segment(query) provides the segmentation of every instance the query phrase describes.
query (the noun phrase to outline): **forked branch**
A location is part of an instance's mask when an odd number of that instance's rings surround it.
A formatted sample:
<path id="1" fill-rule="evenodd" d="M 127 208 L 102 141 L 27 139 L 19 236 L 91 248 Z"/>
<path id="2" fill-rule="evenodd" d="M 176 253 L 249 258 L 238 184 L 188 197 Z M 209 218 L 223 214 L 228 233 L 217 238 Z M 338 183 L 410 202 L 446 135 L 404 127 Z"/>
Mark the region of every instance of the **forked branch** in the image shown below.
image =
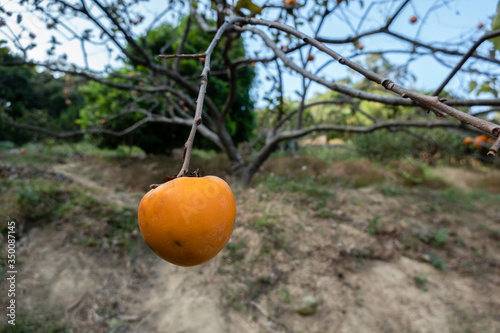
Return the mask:
<path id="1" fill-rule="evenodd" d="M 196 109 L 191 130 L 184 147 L 183 160 L 183 165 L 177 177 L 181 177 L 187 175 L 189 171 L 189 167 L 192 149 L 196 132 L 198 127 L 202 122 L 202 117 L 203 103 L 205 98 L 207 83 L 208 85 L 208 78 L 210 71 L 210 61 L 213 50 L 228 27 L 233 23 L 242 19 L 243 18 L 235 18 L 230 21 L 226 21 L 218 30 L 211 42 L 205 53 L 205 61 L 203 70 L 201 76 L 201 81 L 198 98 L 196 104 Z"/>

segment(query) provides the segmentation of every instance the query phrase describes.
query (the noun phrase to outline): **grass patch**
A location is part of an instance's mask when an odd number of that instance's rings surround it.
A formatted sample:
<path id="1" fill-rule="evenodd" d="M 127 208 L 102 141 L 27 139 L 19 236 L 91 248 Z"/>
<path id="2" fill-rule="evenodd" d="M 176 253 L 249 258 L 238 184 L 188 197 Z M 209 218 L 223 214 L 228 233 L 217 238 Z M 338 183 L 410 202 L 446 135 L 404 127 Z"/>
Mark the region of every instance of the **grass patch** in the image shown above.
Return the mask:
<path id="1" fill-rule="evenodd" d="M 255 223 L 255 228 L 258 232 L 263 241 L 263 245 L 261 249 L 261 254 L 265 256 L 270 254 L 271 252 L 284 249 L 286 248 L 287 244 L 283 228 L 279 226 L 275 217 L 265 214 L 262 218 L 258 219 Z"/>
<path id="2" fill-rule="evenodd" d="M 284 191 L 298 193 L 313 197 L 317 197 L 330 198 L 335 195 L 327 189 L 325 185 L 318 182 L 318 181 L 311 177 L 303 179 L 297 179 L 281 176 L 277 176 L 272 174 L 259 183 L 267 187 L 274 192 L 282 192 Z"/>
<path id="3" fill-rule="evenodd" d="M 428 291 L 427 282 L 427 277 L 423 274 L 418 274 L 413 277 L 415 282 L 416 286 L 423 291 L 426 292 Z"/>
<path id="4" fill-rule="evenodd" d="M 137 210 L 128 208 L 118 208 L 113 204 L 101 201 L 94 197 L 91 192 L 71 184 L 62 183 L 57 181 L 36 179 L 16 180 L 4 180 L 0 181 L 0 188 L 5 191 L 6 195 L 0 198 L 0 207 L 9 207 L 7 219 L 16 221 L 19 227 L 17 231 L 19 237 L 23 237 L 32 227 L 55 222 L 70 223 L 78 226 L 72 236 L 74 243 L 89 246 L 100 246 L 105 249 L 117 246 L 124 246 L 130 251 L 137 242 L 131 235 L 137 230 Z"/>
<path id="5" fill-rule="evenodd" d="M 441 206 L 441 209 L 446 209 L 454 211 L 457 210 L 477 210 L 485 208 L 489 206 L 496 207 L 500 199 L 500 194 L 493 194 L 484 190 L 465 191 L 455 188 L 450 188 L 442 191 L 422 191 L 422 195 L 428 196 L 428 201 Z"/>
<path id="6" fill-rule="evenodd" d="M 12 325 L 7 322 L 0 324 L 0 332 L 11 333 L 37 333 L 41 332 L 52 333 L 69 333 L 74 331 L 71 327 L 61 321 L 58 320 L 51 316 L 45 315 L 35 315 L 32 313 L 29 314 L 21 312 L 18 310 L 15 321 L 16 325 Z"/>
<path id="7" fill-rule="evenodd" d="M 226 251 L 224 256 L 223 258 L 223 262 L 229 264 L 233 264 L 240 261 L 244 259 L 247 249 L 247 245 L 245 241 L 244 240 L 240 240 L 236 242 L 229 242 L 226 247 Z"/>
<path id="8" fill-rule="evenodd" d="M 378 234 L 382 226 L 380 221 L 381 217 L 379 216 L 375 216 L 369 221 L 368 226 L 366 229 L 366 233 L 373 235 Z"/>
<path id="9" fill-rule="evenodd" d="M 57 182 L 38 180 L 24 180 L 20 185 L 15 197 L 14 202 L 22 218 L 31 221 L 49 217 L 59 210 L 62 204 L 69 199 L 69 195 L 66 189 Z"/>
<path id="10" fill-rule="evenodd" d="M 36 143 L 29 143 L 23 146 L 26 153 L 21 155 L 19 152 L 9 152 L 9 149 L 4 149 L 0 148 L 0 154 L 4 163 L 11 165 L 17 164 L 22 165 L 30 164 L 31 165 L 50 165 L 56 163 L 64 163 L 71 162 L 72 159 L 84 156 L 93 156 L 114 158 L 123 157 L 144 157 L 147 155 L 138 147 L 132 147 L 121 145 L 114 149 L 106 149 L 100 148 L 90 141 L 83 141 L 76 143 L 69 143 L 62 141 L 58 144 L 53 140 L 45 140 L 44 142 Z"/>
<path id="11" fill-rule="evenodd" d="M 307 146 L 300 149 L 300 155 L 312 155 L 328 163 L 343 161 L 353 161 L 360 158 L 360 156 L 351 146 L 347 145 L 339 145 L 335 146 Z"/>
<path id="12" fill-rule="evenodd" d="M 450 234 L 450 230 L 446 228 L 436 228 L 438 229 L 433 229 L 426 233 L 420 235 L 419 238 L 421 241 L 434 247 L 443 247 L 447 242 Z"/>

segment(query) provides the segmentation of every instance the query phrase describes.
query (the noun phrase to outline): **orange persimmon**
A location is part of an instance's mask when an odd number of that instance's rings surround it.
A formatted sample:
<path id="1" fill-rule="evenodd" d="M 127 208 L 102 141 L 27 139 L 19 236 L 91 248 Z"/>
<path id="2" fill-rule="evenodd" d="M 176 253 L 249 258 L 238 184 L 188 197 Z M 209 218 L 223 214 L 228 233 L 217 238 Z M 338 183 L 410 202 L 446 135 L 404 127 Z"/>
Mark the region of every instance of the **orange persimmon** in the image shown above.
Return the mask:
<path id="1" fill-rule="evenodd" d="M 487 136 L 483 134 L 484 135 L 477 136 L 474 140 L 473 146 L 476 148 L 481 148 L 479 147 L 483 146 L 483 143 L 488 141 L 488 137 Z"/>
<path id="2" fill-rule="evenodd" d="M 163 259 L 173 264 L 181 266 L 195 266 L 211 260 L 223 249 L 228 242 L 232 233 L 236 216 L 236 206 L 234 196 L 228 184 L 220 178 L 212 176 L 204 177 L 181 177 L 168 181 L 146 193 L 140 202 L 138 216 L 140 231 L 145 241 L 156 254 Z"/>

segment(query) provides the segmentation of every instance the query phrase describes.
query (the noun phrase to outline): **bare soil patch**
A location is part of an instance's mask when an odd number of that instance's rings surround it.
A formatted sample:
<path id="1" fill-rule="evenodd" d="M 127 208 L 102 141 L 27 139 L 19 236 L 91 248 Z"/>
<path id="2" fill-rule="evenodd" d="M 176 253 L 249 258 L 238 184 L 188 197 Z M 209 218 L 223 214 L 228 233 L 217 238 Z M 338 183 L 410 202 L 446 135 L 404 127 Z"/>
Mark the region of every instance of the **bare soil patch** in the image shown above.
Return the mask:
<path id="1" fill-rule="evenodd" d="M 298 183 L 293 186 L 264 183 L 250 189 L 235 189 L 238 210 L 237 225 L 230 243 L 213 261 L 194 268 L 175 267 L 155 257 L 134 230 L 127 237 L 137 243 L 132 250 L 121 244 L 108 249 L 101 243 L 92 246 L 76 241 L 81 224 L 55 220 L 34 229 L 18 241 L 20 266 L 19 285 L 20 317 L 41 319 L 38 324 L 79 332 L 388 332 L 500 332 L 500 267 L 499 208 L 490 201 L 468 201 L 467 192 L 422 190 L 374 185 L 357 189 L 343 186 L 320 186 L 310 182 Z M 100 200 L 135 209 L 142 192 L 107 186 L 110 181 L 130 177 L 120 169 L 104 170 L 96 180 L 94 167 L 76 162 L 70 165 L 55 166 L 54 171 L 75 186 L 89 189 Z M 293 308 L 307 295 L 313 296 L 319 305 L 313 316 L 301 316 Z M 449 177 L 454 174 L 448 170 L 441 176 Z M 48 326 L 38 326 L 39 332 Z M 87 216 L 90 221 L 99 217 Z"/>

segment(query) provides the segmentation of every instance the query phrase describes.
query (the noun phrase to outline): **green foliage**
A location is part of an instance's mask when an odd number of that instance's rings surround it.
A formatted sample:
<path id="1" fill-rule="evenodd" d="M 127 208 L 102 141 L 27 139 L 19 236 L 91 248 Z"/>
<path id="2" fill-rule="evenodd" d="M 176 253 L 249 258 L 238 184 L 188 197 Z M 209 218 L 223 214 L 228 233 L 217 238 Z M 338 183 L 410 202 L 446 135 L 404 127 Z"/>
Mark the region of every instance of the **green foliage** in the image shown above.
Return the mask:
<path id="1" fill-rule="evenodd" d="M 80 117 L 78 122 L 82 128 L 104 128 L 116 131 L 120 131 L 136 123 L 145 117 L 142 113 L 130 113 L 108 122 L 124 109 L 127 104 L 137 101 L 139 97 L 126 90 L 119 90 L 100 83 L 91 81 L 80 89 L 85 101 L 85 107 L 80 110 Z M 107 136 L 101 137 L 98 143 L 99 147 L 108 148 L 116 148 L 125 143 L 139 147 L 147 153 L 169 153 L 171 149 L 181 146 L 189 133 L 189 128 L 186 126 L 158 123 L 148 123 L 141 126 L 125 137 L 117 137 Z M 160 103 L 160 99 L 164 99 L 164 97 L 159 97 L 150 102 L 141 102 L 138 106 L 148 109 L 155 103 Z M 131 67 L 125 67 L 115 72 L 116 75 L 125 76 L 129 71 Z M 124 83 L 128 82 L 126 79 L 118 77 L 109 79 L 109 80 L 115 83 Z"/>
<path id="2" fill-rule="evenodd" d="M 266 214 L 262 217 L 263 218 L 258 219 L 255 223 L 256 228 L 260 230 L 268 229 L 272 229 L 276 224 L 276 221 L 270 216 Z"/>
<path id="3" fill-rule="evenodd" d="M 357 152 L 347 146 L 332 147 L 330 146 L 307 146 L 301 147 L 300 154 L 303 155 L 310 155 L 315 156 L 324 161 L 328 163 L 342 161 L 353 161 L 359 158 Z"/>
<path id="4" fill-rule="evenodd" d="M 226 247 L 225 250 L 226 252 L 223 258 L 224 263 L 232 264 L 236 263 L 242 260 L 245 256 L 245 254 L 247 250 L 247 245 L 245 241 L 241 240 L 240 240 L 236 242 L 229 242 Z"/>
<path id="5" fill-rule="evenodd" d="M 98 246 L 106 250 L 120 245 L 130 251 L 138 242 L 132 237 L 137 230 L 137 209 L 121 208 L 109 203 L 100 201 L 90 193 L 70 184 L 65 184 L 58 181 L 38 179 L 34 178 L 22 180 L 6 180 L 0 183 L 0 190 L 7 195 L 0 202 L 0 209 L 7 208 L 8 218 L 17 221 L 20 226 L 19 233 L 20 237 L 33 226 L 42 223 L 49 223 L 55 220 L 79 224 L 79 234 L 74 236 L 74 242 L 81 245 Z"/>
<path id="6" fill-rule="evenodd" d="M 352 137 L 351 142 L 359 155 L 375 160 L 381 161 L 396 160 L 405 157 L 412 157 L 419 158 L 423 157 L 430 158 L 434 156 L 441 158 L 448 157 L 452 157 L 456 155 L 456 151 L 448 149 L 456 149 L 457 151 L 463 148 L 462 143 L 463 138 L 459 135 L 448 131 L 444 129 L 434 129 L 432 130 L 418 129 L 411 130 L 418 135 L 417 137 L 403 132 L 393 132 L 384 129 L 370 133 L 360 134 Z M 419 136 L 424 137 L 427 141 L 423 141 Z"/>
<path id="7" fill-rule="evenodd" d="M 450 232 L 449 229 L 445 228 L 437 228 L 439 229 L 434 229 L 432 230 L 428 233 L 420 236 L 421 240 L 434 246 L 435 247 L 441 247 L 445 245 L 449 237 Z"/>
<path id="8" fill-rule="evenodd" d="M 129 208 L 122 209 L 116 209 L 107 219 L 107 223 L 110 227 L 106 234 L 106 238 L 112 238 L 121 233 L 125 232 L 131 232 L 137 229 L 137 211 Z"/>
<path id="9" fill-rule="evenodd" d="M 70 88 L 74 85 L 69 77 L 56 78 L 48 72 L 37 72 L 33 67 L 23 66 L 0 66 L 0 116 L 0 140 L 8 140 L 17 144 L 21 144 L 31 140 L 34 134 L 25 130 L 5 125 L 3 117 L 7 117 L 21 124 L 38 126 L 55 131 L 61 131 L 74 129 L 74 122 L 83 103 L 82 99 L 75 89 Z M 9 53 L 8 48 L 0 48 L 0 60 L 9 61 L 21 60 L 20 58 Z"/>
<path id="10" fill-rule="evenodd" d="M 265 178 L 263 182 L 271 191 L 276 192 L 286 191 L 300 193 L 308 196 L 317 198 L 319 197 L 324 198 L 328 198 L 334 196 L 334 194 L 323 188 L 319 187 L 320 184 L 314 179 L 310 177 L 304 178 L 304 179 L 279 176 L 272 174 Z"/>
<path id="11" fill-rule="evenodd" d="M 436 259 L 432 260 L 432 264 L 436 269 L 441 270 L 446 270 L 447 268 L 447 263 L 442 260 L 438 258 L 434 258 Z"/>
<path id="12" fill-rule="evenodd" d="M 15 203 L 20 211 L 27 220 L 34 220 L 43 218 L 48 216 L 56 210 L 64 200 L 66 193 L 58 188 L 51 182 L 31 181 L 27 180 L 19 189 L 15 198 Z"/>
<path id="13" fill-rule="evenodd" d="M 246 9 L 250 11 L 252 15 L 259 14 L 261 14 L 262 10 L 262 7 L 254 4 L 251 0 L 238 0 L 237 4 L 236 5 L 236 9 Z"/>
<path id="14" fill-rule="evenodd" d="M 448 229 L 444 228 L 445 229 L 435 229 L 433 233 L 430 242 L 435 246 L 442 246 L 447 242 L 450 232 Z"/>
<path id="15" fill-rule="evenodd" d="M 138 113 L 132 113 L 110 120 L 123 111 L 126 106 L 133 103 L 139 108 L 161 114 L 169 108 L 164 95 L 148 95 L 140 91 L 119 90 L 96 82 L 90 82 L 80 90 L 85 97 L 86 107 L 81 110 L 79 122 L 82 128 L 99 127 L 120 131 L 143 119 L 145 115 Z M 147 123 L 124 137 L 104 137 L 99 145 L 106 147 L 115 147 L 125 142 L 138 146 L 148 153 L 168 153 L 174 148 L 182 146 L 188 136 L 190 128 L 187 126 L 163 123 Z M 255 76 L 255 71 L 251 66 L 247 66 L 237 70 L 236 93 L 233 106 L 228 115 L 226 125 L 233 139 L 237 143 L 247 140 L 253 133 L 255 125 L 253 109 L 255 104 L 249 93 Z M 164 24 L 136 40 L 151 56 L 158 54 L 174 54 L 178 48 L 187 23 L 187 19 L 182 19 L 180 25 L 176 27 Z M 131 79 L 147 87 L 151 75 L 145 67 L 138 63 L 128 62 L 124 67 L 114 72 L 107 80 L 119 84 L 130 84 Z M 213 36 L 205 33 L 193 21 L 184 46 L 184 53 L 199 53 L 206 50 Z M 210 76 L 207 94 L 221 109 L 230 91 L 227 74 Z M 199 83 L 199 76 L 203 69 L 204 63 L 198 59 L 181 59 L 179 63 L 179 74 L 196 87 Z M 222 46 L 216 46 L 212 56 L 211 71 L 225 71 L 225 66 L 222 60 Z M 232 60 L 245 56 L 245 49 L 242 40 L 234 40 L 227 55 Z M 195 147 L 210 149 L 216 148 L 212 142 L 200 136 L 195 141 Z M 174 65 L 174 59 L 156 60 L 170 67 Z M 167 97 L 178 103 L 178 97 L 167 92 Z M 129 51 L 141 57 L 136 51 L 129 47 Z M 192 95 L 192 91 L 185 91 L 187 95 Z M 221 45 L 227 41 L 223 38 Z M 170 41 L 166 46 L 165 41 Z"/>

